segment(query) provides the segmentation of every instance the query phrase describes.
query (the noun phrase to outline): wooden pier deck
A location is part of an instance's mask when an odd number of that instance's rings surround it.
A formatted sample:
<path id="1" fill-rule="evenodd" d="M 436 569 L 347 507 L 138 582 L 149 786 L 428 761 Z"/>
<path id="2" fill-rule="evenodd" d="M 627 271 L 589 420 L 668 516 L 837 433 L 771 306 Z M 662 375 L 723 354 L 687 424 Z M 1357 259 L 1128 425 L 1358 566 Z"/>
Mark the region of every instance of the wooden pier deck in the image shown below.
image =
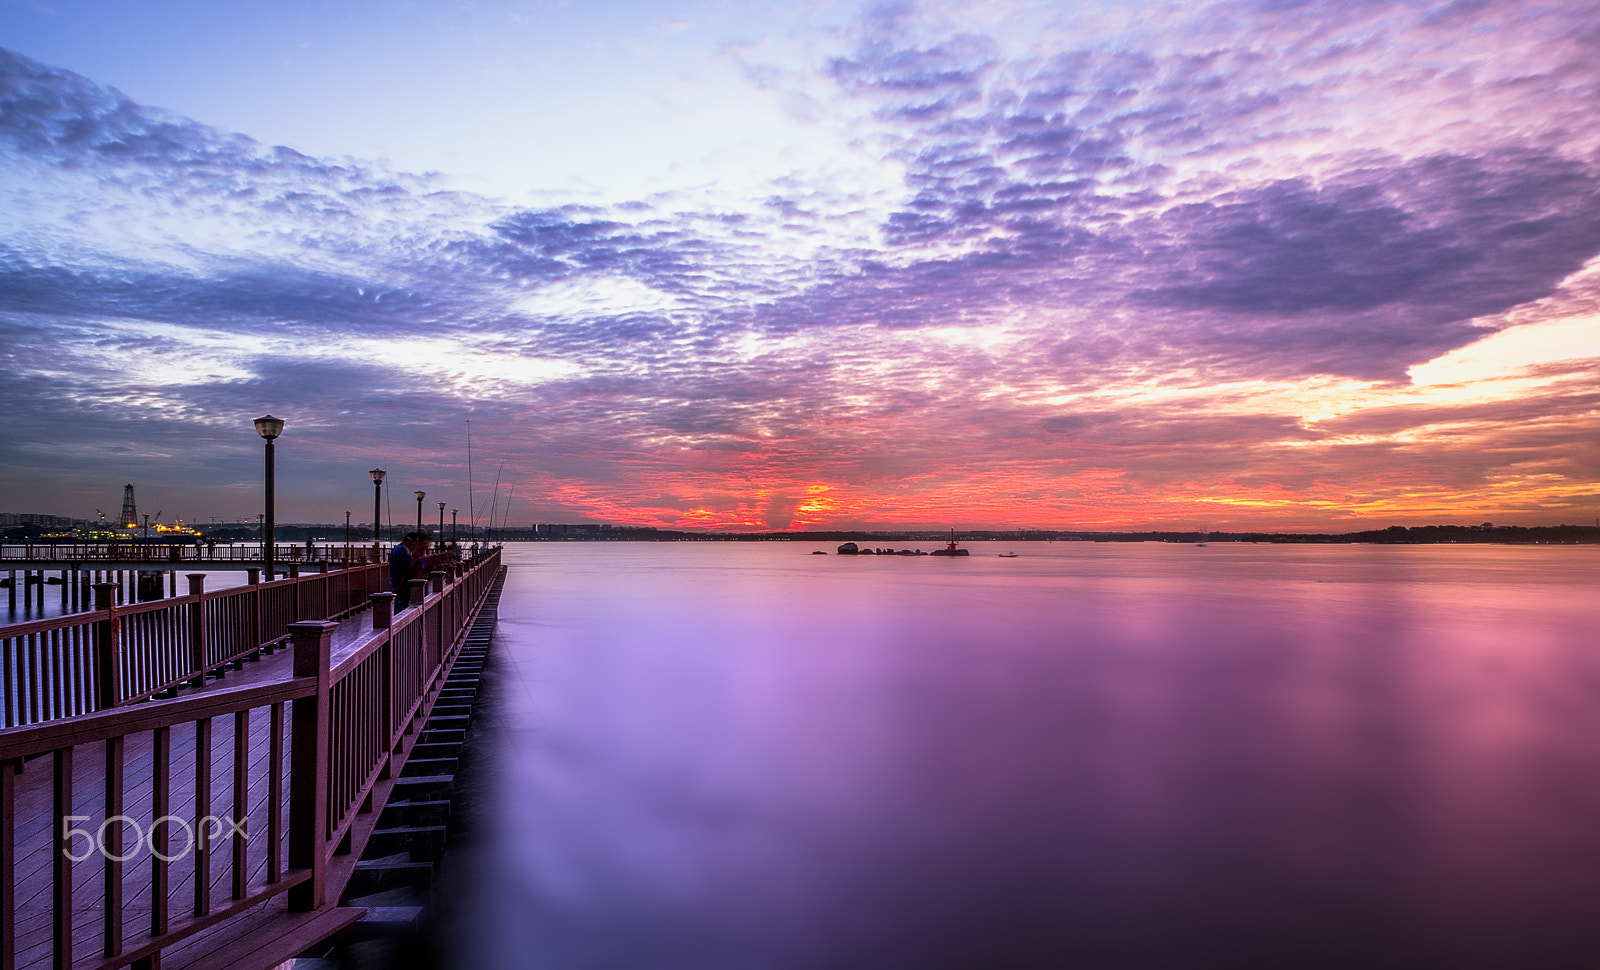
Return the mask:
<path id="1" fill-rule="evenodd" d="M 287 623 L 289 638 L 185 681 L 168 696 L 0 729 L 0 911 L 0 969 L 150 967 L 267 970 L 359 918 L 365 911 L 337 905 L 350 878 L 500 566 L 497 549 L 415 586 L 415 607 L 391 618 L 389 593 L 372 594 L 373 608 L 332 620 Z"/>

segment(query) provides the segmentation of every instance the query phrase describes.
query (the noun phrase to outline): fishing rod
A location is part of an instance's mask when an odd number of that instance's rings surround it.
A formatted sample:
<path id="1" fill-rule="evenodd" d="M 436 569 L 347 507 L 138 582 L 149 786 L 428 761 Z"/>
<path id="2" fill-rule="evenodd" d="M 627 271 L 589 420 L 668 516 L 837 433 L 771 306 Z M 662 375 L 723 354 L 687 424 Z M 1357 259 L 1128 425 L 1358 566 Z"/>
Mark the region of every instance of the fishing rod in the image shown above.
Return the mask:
<path id="1" fill-rule="evenodd" d="M 504 462 L 502 461 L 497 472 L 492 498 L 491 509 L 489 513 L 489 541 L 493 541 L 493 536 L 496 519 L 496 515 L 497 493 Z"/>
<path id="2" fill-rule="evenodd" d="M 507 505 L 502 513 L 501 530 L 501 534 L 504 535 L 507 529 L 512 499 L 514 495 L 515 483 L 512 483 L 508 491 L 508 496 Z"/>

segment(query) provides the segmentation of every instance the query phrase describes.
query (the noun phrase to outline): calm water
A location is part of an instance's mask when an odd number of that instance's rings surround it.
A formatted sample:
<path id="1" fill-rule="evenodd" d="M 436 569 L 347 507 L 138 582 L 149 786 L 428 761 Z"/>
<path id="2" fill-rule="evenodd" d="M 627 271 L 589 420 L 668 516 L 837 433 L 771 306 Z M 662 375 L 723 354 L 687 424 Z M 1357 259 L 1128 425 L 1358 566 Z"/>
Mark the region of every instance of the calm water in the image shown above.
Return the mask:
<path id="1" fill-rule="evenodd" d="M 996 559 L 1004 544 L 979 544 L 970 560 L 820 557 L 806 544 L 562 544 L 513 545 L 479 760 L 488 782 L 477 798 L 477 866 L 456 903 L 450 946 L 465 966 L 714 970 L 1151 967 L 1424 968 L 1600 967 L 1600 548 L 1016 544 L 1020 559 Z"/>

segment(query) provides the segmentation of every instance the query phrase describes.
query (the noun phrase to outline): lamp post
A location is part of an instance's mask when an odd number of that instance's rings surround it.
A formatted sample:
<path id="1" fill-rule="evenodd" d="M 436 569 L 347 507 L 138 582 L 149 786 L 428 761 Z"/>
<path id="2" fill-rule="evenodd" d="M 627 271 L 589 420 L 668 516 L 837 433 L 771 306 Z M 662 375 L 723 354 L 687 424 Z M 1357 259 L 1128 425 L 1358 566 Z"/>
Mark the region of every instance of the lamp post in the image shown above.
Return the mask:
<path id="1" fill-rule="evenodd" d="M 421 532 L 423 528 L 422 521 L 422 503 L 425 497 L 426 493 L 420 489 L 414 492 L 417 503 L 417 531 Z"/>
<path id="2" fill-rule="evenodd" d="M 345 537 L 346 557 L 348 558 L 351 539 L 351 529 L 350 522 L 351 512 L 347 510 L 344 514 L 346 518 L 345 527 Z"/>
<path id="3" fill-rule="evenodd" d="M 381 553 L 382 536 L 380 526 L 380 508 L 382 484 L 386 476 L 386 471 L 378 467 L 368 472 L 375 486 L 373 527 L 374 533 L 375 547 Z"/>
<path id="4" fill-rule="evenodd" d="M 282 432 L 285 421 L 269 414 L 253 421 L 255 428 L 265 442 L 265 521 L 263 537 L 264 548 L 263 563 L 265 579 L 270 582 L 274 577 L 275 487 L 274 474 L 274 441 Z"/>
<path id="5" fill-rule="evenodd" d="M 457 519 L 458 509 L 451 508 L 451 523 L 452 527 L 451 538 L 452 543 L 456 543 L 458 534 L 457 523 Z"/>
<path id="6" fill-rule="evenodd" d="M 443 530 L 444 518 L 444 513 L 447 503 L 440 500 L 437 504 L 439 511 L 439 524 L 437 540 L 441 545 L 444 541 L 444 534 Z"/>

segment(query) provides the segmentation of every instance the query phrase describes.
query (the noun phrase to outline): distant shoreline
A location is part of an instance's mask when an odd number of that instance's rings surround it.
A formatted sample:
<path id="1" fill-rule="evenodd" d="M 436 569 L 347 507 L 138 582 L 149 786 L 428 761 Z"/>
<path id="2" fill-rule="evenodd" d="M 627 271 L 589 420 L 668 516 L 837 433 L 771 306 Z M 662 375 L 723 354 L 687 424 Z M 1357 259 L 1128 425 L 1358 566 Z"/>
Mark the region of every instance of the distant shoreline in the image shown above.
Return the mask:
<path id="1" fill-rule="evenodd" d="M 1028 529 L 1020 530 L 955 530 L 955 538 L 962 542 L 1008 541 L 1013 542 L 1129 542 L 1303 544 L 1424 544 L 1583 545 L 1600 544 L 1600 526 L 1481 526 L 1432 525 L 1341 533 L 1218 532 L 1170 530 L 1113 531 Z M 863 541 L 871 544 L 897 542 L 945 543 L 951 530 L 842 530 L 733 533 L 612 526 L 608 528 L 584 526 L 585 531 L 565 533 L 537 532 L 531 529 L 508 529 L 478 534 L 476 542 L 660 542 L 665 541 L 754 542 L 772 541 L 825 542 Z M 325 544 L 343 544 L 343 525 L 279 524 L 274 533 L 279 543 L 299 543 L 311 538 Z M 51 538 L 21 535 L 22 530 L 7 530 L 0 538 L 7 545 L 51 543 Z M 218 542 L 248 543 L 259 540 L 236 528 L 215 536 Z M 370 529 L 354 529 L 350 541 L 360 546 L 374 541 Z M 472 543 L 462 527 L 459 542 Z"/>
<path id="2" fill-rule="evenodd" d="M 1342 534 L 1310 533 L 1159 531 L 1102 532 L 1075 530 L 955 530 L 955 539 L 964 542 L 1002 541 L 1019 542 L 1127 542 L 1305 544 L 1554 544 L 1567 545 L 1600 544 L 1600 527 L 1563 525 L 1538 527 L 1501 526 L 1445 526 L 1395 527 Z M 853 540 L 941 542 L 948 541 L 950 530 L 867 531 L 863 530 L 793 531 L 730 534 L 691 531 L 614 528 L 605 532 L 561 535 L 536 534 L 522 529 L 497 534 L 494 541 L 579 542 L 636 541 L 761 541 L 840 542 Z"/>

